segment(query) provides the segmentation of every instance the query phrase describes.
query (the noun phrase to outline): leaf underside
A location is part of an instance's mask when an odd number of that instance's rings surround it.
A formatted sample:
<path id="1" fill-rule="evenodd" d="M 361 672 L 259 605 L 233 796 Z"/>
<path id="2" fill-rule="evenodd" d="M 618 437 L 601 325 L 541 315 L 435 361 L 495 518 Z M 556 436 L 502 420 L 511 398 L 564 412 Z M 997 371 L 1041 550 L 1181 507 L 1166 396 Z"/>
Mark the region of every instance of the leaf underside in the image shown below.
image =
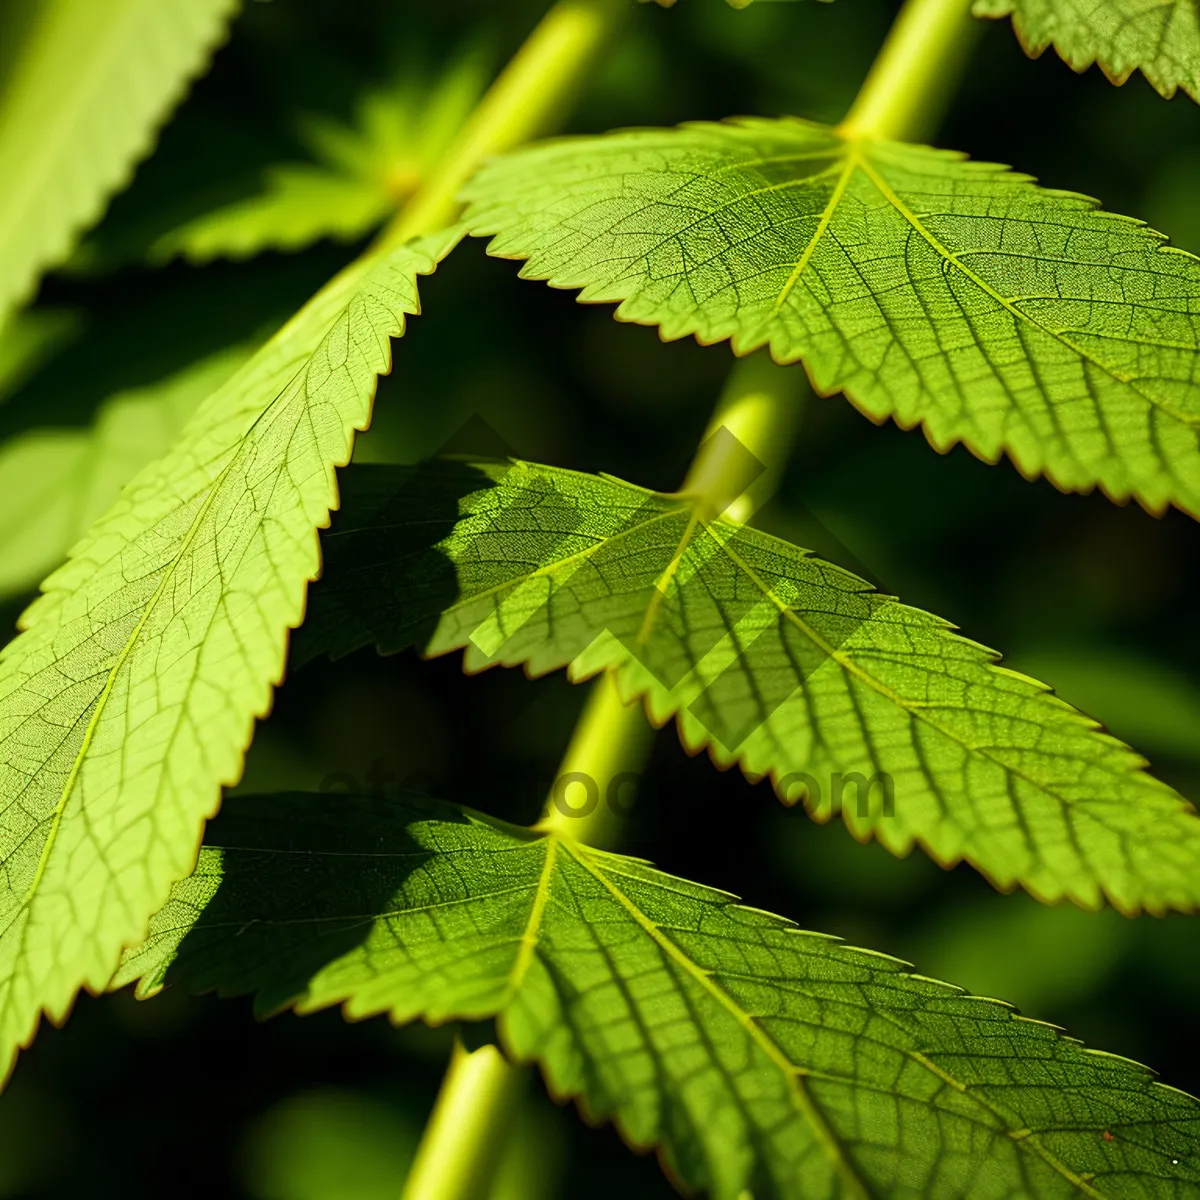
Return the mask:
<path id="1" fill-rule="evenodd" d="M 1200 101 L 1200 15 L 1192 0 L 976 0 L 972 10 L 978 17 L 997 18 L 1012 17 L 1014 29 L 1024 49 L 1035 58 L 1052 44 L 1065 62 L 1078 72 L 1097 63 L 1113 84 L 1122 84 L 1139 68 L 1159 94 L 1170 99 L 1178 88 Z"/>
<path id="2" fill-rule="evenodd" d="M 617 480 L 524 463 L 435 463 L 419 468 L 356 466 L 344 474 L 342 509 L 322 543 L 326 567 L 296 641 L 296 661 L 373 644 L 386 653 L 413 646 L 429 656 L 465 648 L 465 666 L 521 665 L 534 676 L 566 665 L 574 679 L 616 669 L 624 696 L 642 695 L 656 724 L 676 716 L 682 742 L 693 752 L 706 745 L 719 766 L 739 762 L 751 779 L 770 774 L 784 800 L 804 802 L 821 821 L 839 813 L 860 840 L 873 836 L 897 854 L 919 843 L 942 864 L 967 859 L 1004 889 L 1020 883 L 1040 898 L 1097 906 L 1105 895 L 1123 911 L 1193 909 L 1200 903 L 1200 819 L 1179 795 L 1147 774 L 1142 759 L 1033 680 L 997 666 L 997 654 L 958 635 L 947 622 L 873 591 L 866 582 L 775 537 L 723 520 L 705 521 L 685 498 L 646 491 Z"/>
<path id="3" fill-rule="evenodd" d="M 22 619 L 24 632 L 0 654 L 0 1079 L 34 1031 L 40 1011 L 61 1020 L 79 987 L 103 988 L 122 948 L 143 936 L 147 919 L 193 865 L 203 820 L 217 808 L 221 785 L 236 783 L 255 718 L 264 714 L 283 671 L 287 631 L 302 619 L 307 583 L 320 568 L 316 532 L 338 501 L 333 469 L 348 461 L 355 431 L 367 427 L 377 376 L 390 367 L 390 341 L 418 309 L 416 277 L 430 272 L 459 236 L 453 230 L 359 263 L 340 274 L 199 409 L 170 453 L 142 471 L 54 574 Z"/>
<path id="4" fill-rule="evenodd" d="M 387 1012 L 395 1021 L 497 1018 L 502 1039 L 515 1058 L 538 1060 L 554 1094 L 576 1097 L 589 1119 L 612 1119 L 635 1147 L 656 1145 L 670 1174 L 720 1200 L 824 1200 L 835 1197 L 1182 1197 L 1195 1195 L 1200 1179 L 1200 1105 L 1127 1060 L 1094 1052 L 1001 1004 L 910 973 L 894 959 L 856 949 L 630 859 L 505 825 L 431 801 L 292 795 L 233 799 L 212 828 L 195 874 L 175 887 L 144 945 L 126 955 L 113 986 L 138 980 L 143 995 L 168 982 L 230 994 L 255 993 L 258 1010 L 314 1010 L 340 1003 L 352 1019 Z"/>
<path id="5" fill-rule="evenodd" d="M 493 237 L 490 253 L 527 260 L 521 274 L 580 291 L 584 302 L 618 302 L 618 318 L 658 326 L 665 339 L 693 335 L 704 344 L 729 339 L 739 355 L 766 344 L 779 362 L 803 361 L 821 393 L 840 390 L 874 421 L 891 417 L 906 428 L 920 423 L 933 446 L 943 451 L 960 441 L 988 462 L 1006 453 L 1027 477 L 1044 473 L 1065 491 L 1100 487 L 1117 501 L 1134 497 L 1156 513 L 1172 503 L 1200 517 L 1200 261 L 1134 220 L 1101 211 L 1086 197 L 1041 188 L 1007 169 L 924 147 L 842 139 L 831 129 L 795 119 L 747 119 L 554 142 L 516 153 L 485 168 L 468 187 L 471 231 Z"/>
<path id="6" fill-rule="evenodd" d="M 238 3 L 233 0 L 36 0 L 11 78 L 0 94 L 0 283 L 0 322 L 31 294 L 41 273 L 67 258 L 79 233 L 100 216 L 109 197 L 127 181 L 134 164 L 148 152 L 156 131 L 219 42 Z"/>

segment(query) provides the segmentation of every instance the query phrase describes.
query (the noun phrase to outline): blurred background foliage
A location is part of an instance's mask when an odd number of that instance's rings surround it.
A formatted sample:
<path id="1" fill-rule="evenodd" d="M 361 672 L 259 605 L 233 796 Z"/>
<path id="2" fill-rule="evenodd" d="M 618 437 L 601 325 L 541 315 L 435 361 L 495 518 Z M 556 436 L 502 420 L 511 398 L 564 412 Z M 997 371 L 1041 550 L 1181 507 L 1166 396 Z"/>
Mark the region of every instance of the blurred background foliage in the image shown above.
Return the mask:
<path id="1" fill-rule="evenodd" d="M 110 481 L 100 468 L 119 451 L 127 473 L 169 439 L 174 427 L 138 407 L 164 390 L 186 408 L 198 377 L 209 382 L 355 254 L 372 227 L 416 182 L 480 88 L 541 15 L 540 0 L 359 1 L 249 0 L 229 43 L 163 134 L 160 147 L 66 267 L 45 281 L 35 307 L 0 337 L 0 587 L 8 626 Z M 886 590 L 947 617 L 1131 741 L 1185 794 L 1200 800 L 1200 625 L 1195 621 L 1200 528 L 1176 512 L 1159 519 L 1095 496 L 1067 496 L 957 450 L 942 458 L 916 433 L 874 427 L 839 397 L 811 401 L 795 457 L 767 526 L 870 574 Z M 0 1100 L 0 1197 L 213 1195 L 271 1200 L 374 1200 L 397 1195 L 448 1052 L 452 1031 L 344 1023 L 337 1013 L 254 1022 L 248 1002 L 168 993 L 140 1005 L 127 994 L 81 1000 L 63 1030 L 44 1030 Z M 625 845 L 673 870 L 988 995 L 1000 996 L 1100 1047 L 1152 1064 L 1174 1085 L 1200 1091 L 1197 929 L 1184 918 L 1124 920 L 1000 895 L 967 867 L 944 872 L 917 852 L 904 861 L 781 807 L 767 790 L 688 758 L 668 732 L 659 737 Z M 357 457 L 383 462 L 420 459 L 478 417 L 521 456 L 671 489 L 679 481 L 731 362 L 728 349 L 673 343 L 517 276 L 475 244 L 466 245 L 422 289 L 426 315 L 412 322 Z M 252 748 L 242 789 L 417 786 L 517 821 L 534 818 L 584 695 L 557 676 L 530 683 L 517 671 L 463 678 L 457 661 L 361 655 L 307 667 L 288 680 Z M 757 5 L 738 13 L 719 0 L 683 0 L 673 8 L 640 7 L 570 122 L 576 132 L 759 112 L 836 121 L 846 109 L 897 7 L 889 0 Z M 1050 185 L 1096 195 L 1200 252 L 1200 109 L 1183 97 L 1165 103 L 1139 78 L 1116 90 L 1094 71 L 1078 78 L 1053 57 L 1028 62 L 1007 27 L 986 27 L 939 143 L 1019 167 Z M 629 1154 L 611 1129 L 590 1130 L 532 1086 L 495 1189 L 495 1198 L 671 1194 L 654 1161 Z"/>

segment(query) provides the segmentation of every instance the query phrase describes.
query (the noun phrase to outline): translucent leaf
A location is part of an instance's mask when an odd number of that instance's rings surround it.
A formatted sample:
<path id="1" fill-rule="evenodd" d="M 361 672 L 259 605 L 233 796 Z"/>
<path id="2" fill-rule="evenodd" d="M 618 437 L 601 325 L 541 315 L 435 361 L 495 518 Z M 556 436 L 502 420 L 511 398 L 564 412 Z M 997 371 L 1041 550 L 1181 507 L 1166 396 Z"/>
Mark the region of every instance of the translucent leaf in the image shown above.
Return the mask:
<path id="1" fill-rule="evenodd" d="M 1037 57 L 1051 44 L 1072 68 L 1081 72 L 1096 63 L 1114 84 L 1123 84 L 1135 70 L 1141 70 L 1155 89 L 1169 99 L 1180 87 L 1195 99 L 1200 99 L 1200 16 L 1191 0 L 975 0 L 973 11 L 977 16 L 995 18 L 1011 17 L 1020 43 L 1031 56 Z"/>
<path id="2" fill-rule="evenodd" d="M 575 1096 L 588 1119 L 612 1119 L 634 1147 L 658 1146 L 670 1174 L 720 1200 L 824 1200 L 829 1197 L 1184 1197 L 1200 1186 L 1200 1104 L 1127 1060 L 1094 1052 L 1004 1005 L 910 973 L 895 959 L 856 949 L 632 860 L 429 802 L 293 795 L 232 800 L 212 830 L 195 875 L 177 885 L 144 944 L 125 958 L 115 984 L 139 979 L 143 995 L 170 981 L 229 994 L 254 993 L 260 1012 L 291 1006 L 306 1012 L 341 1003 L 351 1019 L 387 1012 L 394 1021 L 497 1018 L 502 1039 L 514 1057 L 539 1061 L 553 1094 Z"/>
<path id="3" fill-rule="evenodd" d="M 469 186 L 473 231 L 493 235 L 492 254 L 528 259 L 522 274 L 582 291 L 581 300 L 619 302 L 618 318 L 658 326 L 666 339 L 692 335 L 705 344 L 729 338 L 740 355 L 766 343 L 781 363 L 803 359 L 819 391 L 842 390 L 868 417 L 923 427 L 932 445 L 944 451 L 960 440 L 989 462 L 1006 452 L 1027 477 L 1044 473 L 1063 489 L 1086 491 L 1097 485 L 1118 501 L 1133 496 L 1154 512 L 1172 503 L 1200 517 L 1200 262 L 1136 221 L 1103 212 L 1083 196 L 1037 188 L 1027 176 L 920 146 L 843 140 L 831 129 L 797 120 L 746 120 L 550 143 L 495 162 Z"/>
<path id="4" fill-rule="evenodd" d="M 61 1020 L 79 986 L 103 987 L 122 947 L 143 936 L 146 919 L 193 863 L 202 821 L 216 809 L 221 785 L 237 782 L 254 718 L 265 713 L 283 669 L 287 631 L 302 618 L 306 586 L 320 566 L 316 532 L 338 501 L 333 469 L 349 460 L 354 431 L 367 427 L 377 375 L 390 369 L 390 341 L 418 308 L 416 276 L 431 271 L 457 238 L 454 230 L 355 265 L 338 276 L 199 409 L 170 453 L 141 472 L 49 581 L 22 619 L 24 631 L 0 656 L 0 1077 L 44 1011 Z"/>
<path id="5" fill-rule="evenodd" d="M 249 349 L 239 348 L 216 354 L 159 383 L 114 395 L 101 406 L 94 427 L 86 430 L 54 427 L 27 431 L 0 445 L 0 598 L 30 590 L 63 559 L 96 518 L 102 515 L 141 468 L 166 453 L 200 402 L 218 388 L 248 357 Z"/>
<path id="6" fill-rule="evenodd" d="M 1144 761 L 1034 680 L 999 667 L 996 653 L 962 637 L 946 622 L 873 591 L 865 581 L 777 538 L 725 520 L 708 520 L 686 497 L 655 494 L 616 480 L 525 464 L 434 464 L 426 468 L 360 467 L 346 473 L 343 509 L 325 541 L 326 569 L 296 643 L 300 660 L 324 651 L 339 655 L 372 641 L 385 653 L 414 645 L 431 656 L 465 647 L 465 668 L 521 664 L 533 676 L 567 665 L 574 679 L 617 668 L 624 695 L 642 694 L 656 724 L 676 716 L 684 745 L 694 751 L 706 746 L 717 765 L 739 762 L 751 779 L 770 774 L 784 800 L 804 802 L 820 821 L 839 814 L 859 839 L 874 836 L 896 854 L 918 842 L 943 864 L 966 858 L 1003 889 L 1019 883 L 1040 898 L 1097 906 L 1105 894 L 1122 911 L 1192 909 L 1200 903 L 1200 821 L 1187 801 L 1143 771 Z"/>
<path id="7" fill-rule="evenodd" d="M 0 250 L 0 321 L 31 293 L 42 271 L 65 260 L 78 234 L 100 216 L 109 197 L 127 182 L 134 164 L 149 151 L 157 128 L 180 99 L 191 79 L 201 71 L 236 7 L 236 0 L 36 0 L 7 85 L 0 90 Z"/>

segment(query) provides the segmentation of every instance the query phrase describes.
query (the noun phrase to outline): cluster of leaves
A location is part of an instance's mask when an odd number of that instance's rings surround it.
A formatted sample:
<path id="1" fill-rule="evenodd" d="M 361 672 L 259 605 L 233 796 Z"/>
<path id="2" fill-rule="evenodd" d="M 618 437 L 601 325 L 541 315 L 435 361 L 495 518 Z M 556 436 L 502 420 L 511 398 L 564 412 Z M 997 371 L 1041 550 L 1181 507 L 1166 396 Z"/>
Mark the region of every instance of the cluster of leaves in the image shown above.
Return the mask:
<path id="1" fill-rule="evenodd" d="M 8 530 L 0 586 L 15 594 L 59 560 L 0 659 L 0 1075 L 46 1014 L 61 1021 L 79 989 L 181 984 L 256 995 L 263 1011 L 344 1003 L 351 1015 L 495 1019 L 512 1054 L 541 1062 L 551 1086 L 661 1153 L 674 1175 L 717 1196 L 1192 1194 L 1200 1183 L 1200 1105 L 1131 1063 L 1086 1051 L 1051 1028 L 631 860 L 431 802 L 279 796 L 237 801 L 202 837 L 284 672 L 289 631 L 298 627 L 294 662 L 370 644 L 545 671 L 610 672 L 657 724 L 675 717 L 684 744 L 775 783 L 782 797 L 903 854 L 917 843 L 943 864 L 966 859 L 1000 886 L 1130 913 L 1200 908 L 1200 820 L 1184 798 L 1146 773 L 1144 760 L 1034 681 L 998 666 L 996 654 L 808 552 L 713 512 L 705 499 L 518 461 L 345 468 L 426 276 L 469 232 L 544 280 L 662 331 L 804 364 L 816 388 L 993 462 L 1006 453 L 1025 475 L 1200 516 L 1200 262 L 1138 223 L 989 163 L 792 120 L 753 119 L 549 143 L 499 159 L 471 181 L 462 225 L 367 251 L 263 345 L 203 362 L 165 387 L 112 399 L 89 432 L 27 435 L 0 449 L 0 480 L 31 509 Z M 14 375 L 48 337 L 10 313 L 97 214 L 222 34 L 233 2 L 124 0 L 104 15 L 84 0 L 45 0 L 34 7 L 4 103 L 0 156 L 16 184 L 0 204 L 0 315 Z M 470 59 L 435 86 L 368 97 L 355 129 L 309 124 L 316 164 L 272 171 L 261 195 L 189 222 L 155 244 L 150 257 L 241 255 L 368 233 L 418 184 L 453 138 L 480 88 L 478 66 Z M 1115 79 L 1140 66 L 1162 92 L 1195 88 L 1195 13 L 1173 6 L 1160 37 L 1138 4 L 1016 6 L 1016 27 L 1034 51 L 1053 41 L 1075 66 L 1097 59 Z M 833 776 L 890 777 L 902 804 L 868 790 L 853 807 L 816 783 Z M 39 126 L 28 114 L 46 93 L 59 101 Z"/>

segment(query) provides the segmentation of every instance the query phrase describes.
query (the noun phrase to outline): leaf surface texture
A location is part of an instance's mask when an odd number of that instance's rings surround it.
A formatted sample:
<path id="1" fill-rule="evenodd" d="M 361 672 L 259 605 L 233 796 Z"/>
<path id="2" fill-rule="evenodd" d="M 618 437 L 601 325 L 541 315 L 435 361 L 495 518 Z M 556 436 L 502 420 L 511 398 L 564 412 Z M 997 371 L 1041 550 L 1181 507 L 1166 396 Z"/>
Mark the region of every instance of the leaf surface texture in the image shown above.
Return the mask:
<path id="1" fill-rule="evenodd" d="M 66 259 L 78 234 L 100 216 L 110 196 L 127 182 L 135 163 L 147 153 L 159 125 L 181 98 L 187 85 L 203 68 L 237 6 L 237 0 L 37 0 L 31 7 L 10 77 L 0 85 L 0 245 L 0 321 L 29 296 L 42 272 Z"/>
<path id="2" fill-rule="evenodd" d="M 842 139 L 831 129 L 801 121 L 750 119 L 555 142 L 517 153 L 484 169 L 469 188 L 473 231 L 494 236 L 491 253 L 527 260 L 522 274 L 581 292 L 584 301 L 618 302 L 618 318 L 657 326 L 668 340 L 692 334 L 704 344 L 730 339 L 739 355 L 767 343 L 778 362 L 804 361 L 819 391 L 841 391 L 876 422 L 891 417 L 906 428 L 919 424 L 939 451 L 961 441 L 989 462 L 1006 452 L 1027 477 L 1045 473 L 1062 489 L 1086 491 L 1097 485 L 1118 501 L 1133 496 L 1154 512 L 1173 503 L 1200 517 L 1200 262 L 1136 221 L 1101 211 L 1086 197 L 1041 188 L 1005 168 L 924 147 Z"/>
<path id="3" fill-rule="evenodd" d="M 1027 52 L 1036 57 L 1052 44 L 1063 59 L 1077 72 L 1097 63 L 1112 82 L 1122 84 L 1139 68 L 1159 94 L 1170 99 L 1180 87 L 1194 99 L 1200 99 L 1200 15 L 1191 0 L 976 0 L 973 10 L 979 17 L 1000 18 L 1011 16 L 1016 33 Z"/>
<path id="4" fill-rule="evenodd" d="M 170 981 L 229 994 L 254 993 L 261 1012 L 292 1006 L 306 1012 L 341 1003 L 350 1018 L 386 1013 L 396 1021 L 498 1018 L 502 1038 L 515 1057 L 540 1061 L 552 1093 L 576 1097 L 589 1119 L 613 1119 L 634 1146 L 657 1145 L 671 1174 L 721 1200 L 823 1200 L 834 1197 L 1185 1197 L 1200 1186 L 1200 1105 L 1127 1060 L 1088 1051 L 1052 1027 L 1020 1017 L 1010 1007 L 910 973 L 896 960 L 850 947 L 634 860 L 509 826 L 431 802 L 293 795 L 233 799 L 212 830 L 194 875 L 176 886 L 144 945 L 126 956 L 115 984 L 139 979 L 143 995 Z"/>
<path id="5" fill-rule="evenodd" d="M 825 821 L 839 812 L 856 837 L 875 836 L 897 854 L 918 842 L 943 864 L 966 858 L 1004 889 L 1019 883 L 1044 900 L 1067 898 L 1092 908 L 1106 895 L 1124 911 L 1195 908 L 1200 901 L 1200 819 L 1179 795 L 1144 772 L 1142 759 L 1035 681 L 998 666 L 996 653 L 962 637 L 947 622 L 875 592 L 865 581 L 782 540 L 730 521 L 705 519 L 687 498 L 649 492 L 617 480 L 534 465 L 435 463 L 423 468 L 357 467 L 347 473 L 343 509 L 324 541 L 326 568 L 296 642 L 300 661 L 322 652 L 340 655 L 371 642 L 387 653 L 414 645 L 429 655 L 465 648 L 465 666 L 522 665 L 534 676 L 566 665 L 575 679 L 615 668 L 626 697 L 641 693 L 656 724 L 677 716 L 682 741 L 692 751 L 707 746 L 718 765 L 738 762 L 751 778 L 771 775 L 780 794 Z"/>
<path id="6" fill-rule="evenodd" d="M 123 947 L 143 936 L 147 919 L 193 863 L 202 821 L 217 808 L 220 785 L 237 782 L 254 718 L 265 714 L 283 669 L 287 631 L 301 621 L 307 584 L 320 568 L 316 531 L 337 501 L 334 468 L 348 461 L 355 431 L 367 427 L 377 376 L 390 367 L 390 342 L 418 307 L 416 277 L 431 270 L 458 238 L 453 230 L 357 264 L 340 274 L 199 409 L 170 453 L 145 468 L 98 521 L 21 620 L 25 631 L 0 656 L 0 1076 L 32 1033 L 41 1010 L 61 1019 L 79 986 L 103 987 Z"/>

